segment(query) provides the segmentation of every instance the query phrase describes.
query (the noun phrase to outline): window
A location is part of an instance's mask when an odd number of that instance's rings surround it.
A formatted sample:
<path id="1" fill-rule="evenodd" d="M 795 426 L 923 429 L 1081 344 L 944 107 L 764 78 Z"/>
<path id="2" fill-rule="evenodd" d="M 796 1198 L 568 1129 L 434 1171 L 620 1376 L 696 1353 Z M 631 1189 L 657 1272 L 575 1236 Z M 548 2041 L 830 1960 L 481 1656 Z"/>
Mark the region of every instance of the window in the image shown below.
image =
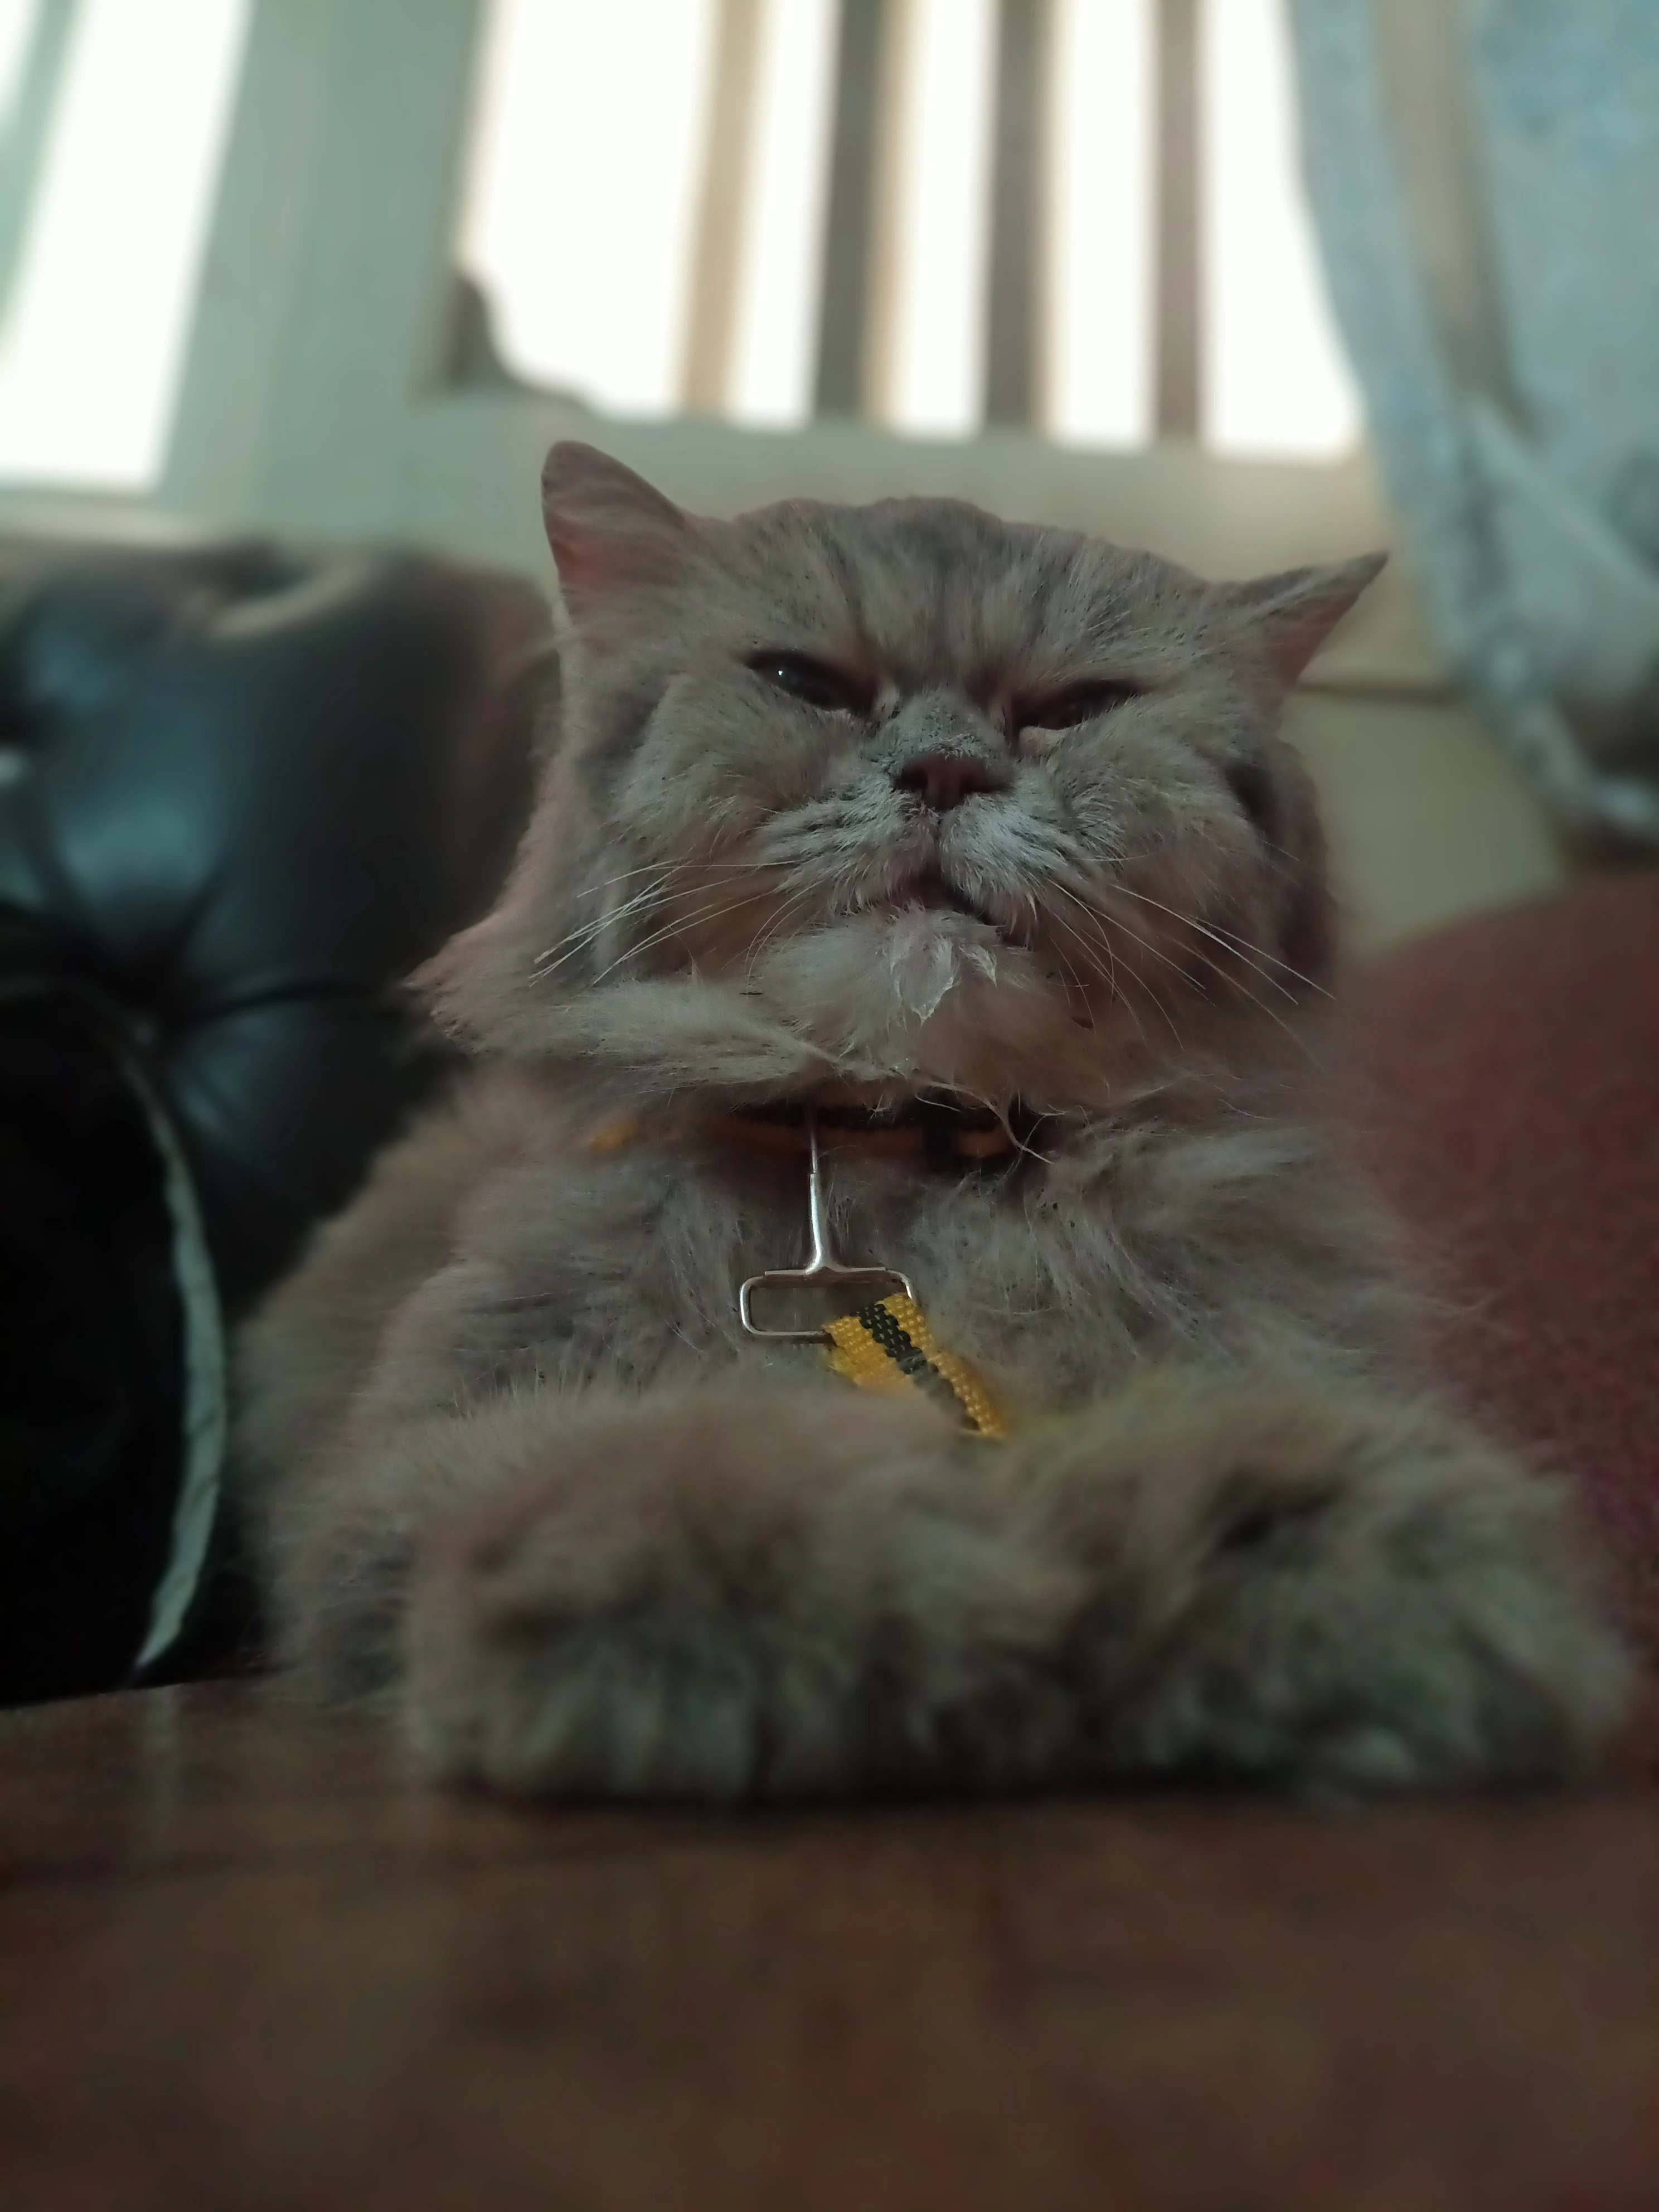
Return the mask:
<path id="1" fill-rule="evenodd" d="M 459 248 L 490 308 L 502 362 L 516 376 L 625 417 L 698 412 L 779 428 L 846 411 L 915 437 L 969 437 L 990 422 L 1020 422 L 1068 445 L 1136 447 L 1161 433 L 1194 433 L 1215 452 L 1332 456 L 1355 444 L 1358 410 L 1333 337 L 1297 184 L 1287 43 L 1279 0 L 493 0 Z"/>
<path id="2" fill-rule="evenodd" d="M 854 501 L 926 493 L 1152 548 L 1213 576 L 1257 573 L 1391 542 L 1328 322 L 1297 183 L 1284 0 L 0 0 L 0 526 L 15 533 L 193 527 L 428 545 L 549 581 L 536 482 L 554 438 L 598 442 L 696 512 L 727 513 L 790 495 Z M 1352 793 L 1375 790 L 1374 697 L 1437 697 L 1445 678 L 1397 562 L 1318 664 L 1319 685 L 1374 696 L 1326 746 Z M 1401 817 L 1397 848 L 1461 848 L 1471 809 L 1443 811 L 1446 733 L 1436 725 L 1437 797 Z"/>
<path id="3" fill-rule="evenodd" d="M 439 248 L 471 281 L 477 341 L 500 382 L 572 400 L 619 425 L 696 418 L 777 434 L 834 418 L 934 442 L 1014 428 L 1068 448 L 1122 452 L 1183 436 L 1218 455 L 1340 456 L 1357 444 L 1357 407 L 1330 330 L 1296 179 L 1284 0 L 0 0 L 0 481 L 139 495 L 163 491 L 198 317 L 221 309 L 204 273 L 233 116 L 278 146 L 270 88 L 307 63 L 319 80 L 283 125 L 291 137 L 374 94 L 377 40 L 420 47 L 448 77 L 456 147 L 406 148 L 406 159 L 455 176 Z M 269 204 L 258 232 L 243 210 L 214 263 L 230 293 L 282 276 Z M 340 185 L 296 202 L 292 229 L 369 222 L 369 204 Z M 356 302 L 319 283 L 294 292 L 343 330 L 313 333 L 313 352 L 348 344 Z M 358 262 L 402 252 L 390 206 L 354 244 Z M 255 383 L 282 384 L 275 307 Z M 272 173 L 258 196 L 268 204 L 302 183 Z M 254 22 L 260 64 L 236 109 Z M 433 370 L 410 363 L 404 396 Z M 310 429 L 328 441 L 313 392 Z"/>

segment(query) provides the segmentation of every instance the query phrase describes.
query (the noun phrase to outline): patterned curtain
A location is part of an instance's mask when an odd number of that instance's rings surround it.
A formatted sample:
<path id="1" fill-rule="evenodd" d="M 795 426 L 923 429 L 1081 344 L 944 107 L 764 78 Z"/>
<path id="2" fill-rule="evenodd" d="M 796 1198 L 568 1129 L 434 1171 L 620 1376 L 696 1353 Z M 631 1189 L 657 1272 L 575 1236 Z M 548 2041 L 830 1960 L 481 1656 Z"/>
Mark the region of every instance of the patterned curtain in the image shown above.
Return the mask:
<path id="1" fill-rule="evenodd" d="M 1572 831 L 1659 847 L 1659 0 L 1291 0 L 1305 165 L 1333 297 L 1368 404 L 1371 437 L 1442 643 L 1464 682 Z"/>

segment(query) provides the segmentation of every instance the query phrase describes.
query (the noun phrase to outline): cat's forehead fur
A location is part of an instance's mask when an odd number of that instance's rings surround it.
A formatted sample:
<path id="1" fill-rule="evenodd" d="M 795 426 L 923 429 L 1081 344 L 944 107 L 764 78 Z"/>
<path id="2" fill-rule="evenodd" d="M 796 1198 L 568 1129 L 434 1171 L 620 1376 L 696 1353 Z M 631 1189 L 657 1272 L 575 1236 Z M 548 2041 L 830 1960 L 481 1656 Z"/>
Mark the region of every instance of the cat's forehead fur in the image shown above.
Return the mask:
<path id="1" fill-rule="evenodd" d="M 872 657 L 900 683 L 989 677 L 1045 663 L 1087 659 L 1132 645 L 1144 652 L 1189 647 L 1202 627 L 1208 587 L 1170 562 L 1071 532 L 1004 521 L 963 501 L 890 499 L 857 507 L 805 501 L 785 501 L 705 529 L 718 566 L 752 606 L 842 649 Z"/>
<path id="2" fill-rule="evenodd" d="M 565 442 L 552 448 L 544 475 L 544 508 L 575 665 L 613 659 L 661 659 L 651 644 L 702 656 L 740 647 L 814 645 L 843 653 L 903 688 L 941 681 L 969 688 L 1008 676 L 1113 672 L 1152 679 L 1193 671 L 1218 649 L 1237 679 L 1267 672 L 1272 689 L 1293 684 L 1310 655 L 1382 564 L 1381 556 L 1257 579 L 1247 585 L 1212 585 L 1165 559 L 1067 530 L 1005 521 L 961 500 L 907 498 L 852 506 L 793 499 L 724 521 L 690 516 L 623 466 L 591 447 Z"/>

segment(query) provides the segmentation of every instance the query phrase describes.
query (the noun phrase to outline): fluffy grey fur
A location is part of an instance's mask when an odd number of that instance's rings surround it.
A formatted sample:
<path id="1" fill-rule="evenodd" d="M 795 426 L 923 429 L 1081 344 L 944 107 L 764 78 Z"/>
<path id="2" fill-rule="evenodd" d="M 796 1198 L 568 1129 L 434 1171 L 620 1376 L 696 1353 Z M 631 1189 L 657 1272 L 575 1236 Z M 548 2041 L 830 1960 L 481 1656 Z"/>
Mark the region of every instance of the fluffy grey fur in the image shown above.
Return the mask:
<path id="1" fill-rule="evenodd" d="M 507 896 L 425 979 L 477 1068 L 450 1107 L 395 1149 L 246 1337 L 239 1460 L 286 1657 L 325 1692 L 392 1706 L 436 1771 L 527 1793 L 751 1797 L 1202 1774 L 1339 1791 L 1561 1776 L 1583 1768 L 1619 1720 L 1626 1679 L 1559 1488 L 1474 1434 L 1425 1383 L 1393 1235 L 1345 1164 L 1320 1111 L 1320 1012 L 1332 965 L 1331 902 L 1310 788 L 1275 725 L 1285 690 L 1377 563 L 1214 586 L 1152 556 L 930 501 L 847 509 L 793 502 L 726 523 L 690 519 L 600 454 L 565 445 L 549 459 L 545 507 L 562 593 L 562 735 Z M 908 1271 L 939 1339 L 982 1368 L 1016 1415 L 1008 1442 L 969 1437 L 930 1402 L 855 1393 L 809 1346 L 763 1347 L 738 1327 L 738 1280 L 804 1256 L 803 1164 L 735 1146 L 710 1130 L 718 1111 L 836 1093 L 881 1110 L 941 1091 L 1042 1121 L 1010 1164 L 955 1173 L 837 1150 L 829 1166 L 835 1233 L 848 1259 Z M 637 1131 L 618 1151 L 592 1139 L 625 1109 Z"/>

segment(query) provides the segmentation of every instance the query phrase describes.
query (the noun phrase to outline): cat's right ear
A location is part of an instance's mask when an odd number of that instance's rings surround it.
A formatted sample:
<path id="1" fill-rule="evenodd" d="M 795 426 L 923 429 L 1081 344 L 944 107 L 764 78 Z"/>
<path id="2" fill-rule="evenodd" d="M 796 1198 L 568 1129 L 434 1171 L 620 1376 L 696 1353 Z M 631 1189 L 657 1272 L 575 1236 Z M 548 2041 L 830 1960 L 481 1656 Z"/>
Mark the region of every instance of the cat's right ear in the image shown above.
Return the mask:
<path id="1" fill-rule="evenodd" d="M 1330 566 L 1303 568 L 1211 587 L 1212 603 L 1225 610 L 1230 623 L 1262 647 L 1274 672 L 1285 690 L 1293 686 L 1337 623 L 1385 565 L 1388 556 L 1378 551 Z"/>
<path id="2" fill-rule="evenodd" d="M 672 583 L 691 565 L 696 555 L 695 526 L 686 515 L 641 477 L 605 453 L 585 444 L 563 441 L 550 448 L 542 475 L 544 519 L 562 596 L 573 620 L 579 623 L 593 606 L 622 594 Z"/>

